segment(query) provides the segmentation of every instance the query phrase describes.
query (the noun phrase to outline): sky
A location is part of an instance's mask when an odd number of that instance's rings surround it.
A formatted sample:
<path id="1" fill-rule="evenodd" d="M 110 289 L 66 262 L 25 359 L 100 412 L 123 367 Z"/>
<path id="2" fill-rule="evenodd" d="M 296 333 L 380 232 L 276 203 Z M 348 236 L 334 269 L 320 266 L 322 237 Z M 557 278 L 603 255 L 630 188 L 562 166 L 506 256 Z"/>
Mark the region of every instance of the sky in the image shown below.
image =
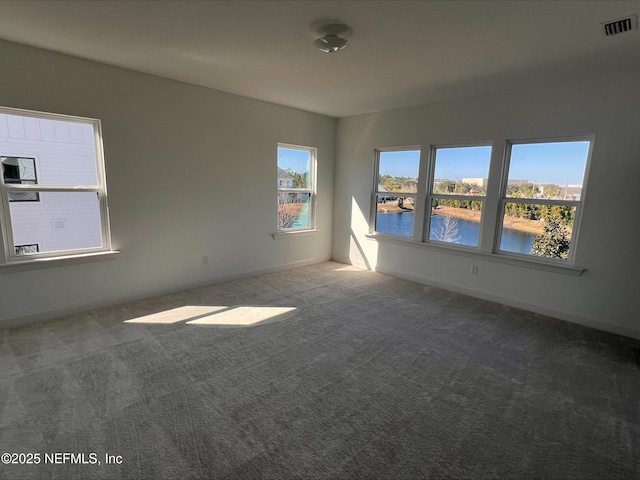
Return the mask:
<path id="1" fill-rule="evenodd" d="M 519 144 L 513 145 L 509 173 L 509 178 L 518 179 L 526 179 L 533 183 L 565 185 L 582 185 L 585 171 L 589 145 L 588 141 L 569 142 L 538 144 Z"/>
<path id="2" fill-rule="evenodd" d="M 513 144 L 509 173 L 510 179 L 525 179 L 533 183 L 565 185 L 582 185 L 589 147 L 589 141 L 573 142 Z M 435 174 L 436 179 L 488 178 L 491 147 L 486 146 L 464 147 L 441 148 L 437 150 Z M 380 174 L 418 178 L 420 152 L 416 150 L 406 151 L 380 152 Z"/>
<path id="3" fill-rule="evenodd" d="M 291 169 L 294 172 L 301 173 L 308 172 L 310 164 L 310 153 L 308 150 L 304 150 L 282 147 L 278 147 L 278 166 L 285 170 Z"/>

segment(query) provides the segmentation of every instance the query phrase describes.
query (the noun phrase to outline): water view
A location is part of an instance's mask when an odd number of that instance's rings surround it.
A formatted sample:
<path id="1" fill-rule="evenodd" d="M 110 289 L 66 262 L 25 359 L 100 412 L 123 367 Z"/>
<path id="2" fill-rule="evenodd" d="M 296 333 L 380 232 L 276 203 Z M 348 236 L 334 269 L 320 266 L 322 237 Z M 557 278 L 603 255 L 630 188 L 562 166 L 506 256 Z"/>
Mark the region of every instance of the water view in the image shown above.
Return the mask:
<path id="1" fill-rule="evenodd" d="M 408 237 L 412 237 L 413 219 L 414 215 L 411 211 L 402 213 L 378 213 L 376 219 L 376 232 L 400 235 Z M 505 228 L 502 235 L 500 247 L 503 251 L 526 254 L 530 254 L 535 235 L 517 230 Z M 458 239 L 456 243 L 475 247 L 478 243 L 479 231 L 480 223 L 462 219 L 457 219 Z M 444 226 L 443 224 L 447 217 L 435 215 L 431 217 L 431 231 L 436 232 Z"/>

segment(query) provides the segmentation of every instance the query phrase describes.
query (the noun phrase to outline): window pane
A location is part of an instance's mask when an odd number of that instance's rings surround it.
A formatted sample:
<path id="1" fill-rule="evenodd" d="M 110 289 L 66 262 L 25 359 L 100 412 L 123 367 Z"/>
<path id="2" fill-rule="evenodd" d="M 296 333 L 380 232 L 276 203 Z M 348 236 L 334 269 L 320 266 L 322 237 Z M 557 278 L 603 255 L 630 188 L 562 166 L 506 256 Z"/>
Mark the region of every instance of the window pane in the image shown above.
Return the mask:
<path id="1" fill-rule="evenodd" d="M 376 209 L 375 232 L 411 237 L 413 234 L 414 208 L 414 197 L 399 197 L 382 195 L 378 195 Z"/>
<path id="2" fill-rule="evenodd" d="M 432 188 L 433 194 L 479 195 L 484 197 L 486 190 L 491 152 L 491 146 L 437 148 L 435 158 L 435 168 Z"/>
<path id="3" fill-rule="evenodd" d="M 8 131 L 7 144 L 13 157 L 3 156 L 3 168 L 6 182 L 7 172 L 4 168 L 5 159 L 19 158 L 23 160 L 19 166 L 23 180 L 37 180 L 36 184 L 69 186 L 76 185 L 97 185 L 97 166 L 93 124 L 31 117 L 9 114 L 0 114 L 0 121 L 5 121 L 11 126 Z M 3 154 L 10 153 L 3 149 Z"/>
<path id="4" fill-rule="evenodd" d="M 571 142 L 519 144 L 512 145 L 507 186 L 507 197 L 516 198 L 580 200 L 590 142 L 586 141 Z"/>
<path id="5" fill-rule="evenodd" d="M 35 159 L 33 158 L 9 157 L 1 157 L 4 182 L 8 184 L 36 183 Z"/>
<path id="6" fill-rule="evenodd" d="M 17 245 L 39 245 L 39 253 L 65 250 L 95 248 L 102 247 L 102 232 L 100 210 L 97 192 L 38 192 L 41 202 L 10 202 L 10 211 L 13 240 L 17 254 L 32 253 L 18 250 Z"/>
<path id="7" fill-rule="evenodd" d="M 383 152 L 379 152 L 379 167 L 378 192 L 393 192 L 416 193 L 419 173 L 420 150 L 402 150 L 404 151 Z"/>
<path id="8" fill-rule="evenodd" d="M 576 211 L 576 207 L 564 206 L 555 206 L 536 204 L 528 204 L 506 203 L 500 245 L 500 250 L 508 252 L 559 259 L 567 259 L 568 255 Z"/>
<path id="9" fill-rule="evenodd" d="M 311 189 L 311 150 L 306 150 L 282 147 L 278 147 L 278 167 L 277 188 L 296 188 Z"/>
<path id="10" fill-rule="evenodd" d="M 32 245 L 16 245 L 15 248 L 15 254 L 18 255 L 25 255 L 37 253 L 39 252 L 39 247 L 36 243 Z"/>
<path id="11" fill-rule="evenodd" d="M 39 196 L 38 192 L 25 191 L 23 192 L 8 192 L 8 197 L 10 202 L 39 202 Z"/>
<path id="12" fill-rule="evenodd" d="M 471 201 L 448 200 L 439 198 L 433 200 L 428 239 L 432 240 L 469 246 L 477 247 L 479 240 L 479 233 L 483 202 L 475 200 Z"/>
<path id="13" fill-rule="evenodd" d="M 3 156 L 0 160 L 2 164 L 2 170 L 4 183 L 9 185 L 24 184 L 29 184 L 33 185 L 37 184 L 37 178 L 34 158 L 8 157 Z M 39 197 L 37 192 L 32 192 L 25 191 L 21 192 L 8 192 L 9 202 L 22 201 L 39 201 Z"/>
<path id="14" fill-rule="evenodd" d="M 311 224 L 311 220 L 310 216 L 311 212 L 311 195 L 308 193 L 278 193 L 278 229 L 282 230 L 286 229 L 305 228 L 310 228 Z"/>

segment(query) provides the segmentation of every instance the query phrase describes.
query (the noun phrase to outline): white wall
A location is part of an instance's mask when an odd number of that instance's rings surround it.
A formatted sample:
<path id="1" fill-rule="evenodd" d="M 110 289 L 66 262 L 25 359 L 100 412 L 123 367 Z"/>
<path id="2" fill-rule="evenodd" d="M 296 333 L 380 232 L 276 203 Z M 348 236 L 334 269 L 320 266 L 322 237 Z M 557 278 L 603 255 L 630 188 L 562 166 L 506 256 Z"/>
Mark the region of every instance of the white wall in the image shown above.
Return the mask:
<path id="1" fill-rule="evenodd" d="M 333 258 L 411 279 L 623 334 L 640 337 L 640 308 L 636 300 L 640 264 L 640 223 L 636 215 L 640 197 L 640 74 L 628 73 L 526 90 L 515 90 L 504 93 L 342 119 L 338 121 L 333 248 Z M 506 140 L 565 136 L 595 134 L 594 149 L 575 260 L 577 265 L 587 269 L 580 277 L 494 262 L 435 249 L 424 249 L 366 238 L 373 176 L 373 150 L 377 147 L 420 145 L 426 150 L 431 145 L 493 140 L 494 155 L 502 158 Z M 472 263 L 480 267 L 477 276 L 470 273 Z"/>
<path id="2" fill-rule="evenodd" d="M 0 77 L 0 105 L 102 119 L 102 124 L 113 247 L 123 253 L 113 260 L 8 273 L 0 271 L 0 327 L 22 323 L 190 286 L 289 266 L 326 260 L 331 257 L 331 238 L 336 120 L 331 118 L 95 63 L 7 42 L 0 42 L 0 63 L 5 74 Z M 318 148 L 318 234 L 272 239 L 276 226 L 276 155 L 278 142 Z M 202 266 L 203 255 L 208 256 L 209 264 Z"/>

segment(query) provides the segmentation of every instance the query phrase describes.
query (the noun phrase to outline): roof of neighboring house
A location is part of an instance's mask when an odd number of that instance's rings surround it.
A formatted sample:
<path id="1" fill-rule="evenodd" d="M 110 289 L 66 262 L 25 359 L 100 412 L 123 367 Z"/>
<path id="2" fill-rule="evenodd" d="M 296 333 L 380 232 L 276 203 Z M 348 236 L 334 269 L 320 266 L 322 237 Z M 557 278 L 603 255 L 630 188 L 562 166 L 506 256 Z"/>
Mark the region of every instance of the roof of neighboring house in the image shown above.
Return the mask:
<path id="1" fill-rule="evenodd" d="M 293 180 L 293 178 L 290 174 L 290 173 L 283 169 L 279 167 L 278 168 L 278 178 L 281 179 L 289 179 Z"/>

